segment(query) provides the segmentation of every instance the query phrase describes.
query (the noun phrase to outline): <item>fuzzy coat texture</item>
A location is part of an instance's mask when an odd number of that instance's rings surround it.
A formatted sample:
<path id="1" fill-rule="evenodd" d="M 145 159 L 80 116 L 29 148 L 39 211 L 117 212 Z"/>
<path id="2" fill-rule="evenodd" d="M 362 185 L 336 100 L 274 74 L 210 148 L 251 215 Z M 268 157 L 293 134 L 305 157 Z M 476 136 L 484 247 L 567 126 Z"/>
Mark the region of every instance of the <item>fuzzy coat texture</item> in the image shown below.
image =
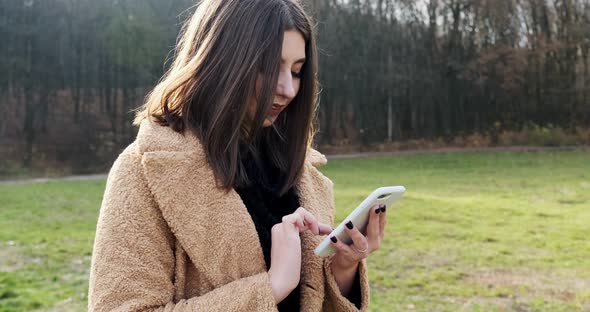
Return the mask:
<path id="1" fill-rule="evenodd" d="M 226 192 L 216 187 L 212 170 L 207 163 L 203 149 L 194 135 L 176 133 L 171 129 L 144 119 L 135 141 L 120 154 L 110 171 L 97 225 L 89 282 L 88 310 L 94 311 L 277 311 L 258 235 L 253 222 L 243 202 L 235 190 Z M 323 238 L 306 232 L 301 234 L 302 253 L 301 290 L 300 295 L 301 311 L 359 311 L 356 307 L 341 294 L 330 268 L 330 260 L 317 257 L 313 251 Z M 295 186 L 301 205 L 313 214 L 320 222 L 333 225 L 334 217 L 333 183 L 315 168 L 327 162 L 326 157 L 309 147 L 301 178 Z M 362 305 L 360 311 L 367 311 L 369 299 L 369 287 L 365 260 L 359 266 Z"/>

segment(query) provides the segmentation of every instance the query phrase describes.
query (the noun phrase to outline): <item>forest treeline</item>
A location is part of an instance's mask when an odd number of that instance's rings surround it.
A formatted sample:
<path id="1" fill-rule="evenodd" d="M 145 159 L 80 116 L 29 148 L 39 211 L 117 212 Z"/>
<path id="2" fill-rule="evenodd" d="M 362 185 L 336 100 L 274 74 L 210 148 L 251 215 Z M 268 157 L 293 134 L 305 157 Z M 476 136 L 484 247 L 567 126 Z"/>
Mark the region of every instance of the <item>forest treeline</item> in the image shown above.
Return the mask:
<path id="1" fill-rule="evenodd" d="M 306 0 L 305 5 L 316 19 L 320 52 L 321 105 L 318 113 L 319 131 L 316 139 L 318 145 L 366 145 L 415 139 L 450 139 L 475 133 L 496 137 L 503 131 L 518 131 L 528 127 L 554 127 L 573 132 L 588 127 L 590 120 L 590 0 Z M 177 34 L 182 23 L 194 9 L 195 0 L 6 0 L 0 3 L 0 166 L 27 166 L 42 164 L 70 167 L 75 171 L 90 171 L 107 166 L 134 137 L 137 130 L 132 127 L 133 109 L 139 106 L 170 63 Z"/>

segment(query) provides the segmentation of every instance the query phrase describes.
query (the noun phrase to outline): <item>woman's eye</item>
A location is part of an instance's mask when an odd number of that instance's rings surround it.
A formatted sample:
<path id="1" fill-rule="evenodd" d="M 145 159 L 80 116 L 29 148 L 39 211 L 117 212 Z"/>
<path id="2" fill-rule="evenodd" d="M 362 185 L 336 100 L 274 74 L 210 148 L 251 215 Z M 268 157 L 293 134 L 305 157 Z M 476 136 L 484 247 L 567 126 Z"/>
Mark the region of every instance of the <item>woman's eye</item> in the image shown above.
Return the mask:
<path id="1" fill-rule="evenodd" d="M 301 72 L 296 72 L 292 71 L 291 73 L 294 78 L 296 78 L 300 79 L 302 75 Z"/>

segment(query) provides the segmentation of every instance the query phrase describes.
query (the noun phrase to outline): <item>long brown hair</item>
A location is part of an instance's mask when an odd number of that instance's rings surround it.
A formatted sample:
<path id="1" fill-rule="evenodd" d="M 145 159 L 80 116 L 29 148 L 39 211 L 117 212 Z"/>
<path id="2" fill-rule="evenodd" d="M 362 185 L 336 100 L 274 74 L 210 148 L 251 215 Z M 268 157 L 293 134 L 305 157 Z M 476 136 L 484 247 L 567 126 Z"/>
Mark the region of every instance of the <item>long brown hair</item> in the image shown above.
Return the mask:
<path id="1" fill-rule="evenodd" d="M 318 100 L 317 55 L 313 30 L 310 19 L 296 0 L 205 0 L 198 2 L 196 11 L 182 28 L 176 48 L 174 61 L 169 69 L 147 98 L 146 104 L 139 110 L 135 120 L 137 126 L 144 118 L 150 118 L 183 134 L 187 130 L 193 133 L 201 142 L 208 161 L 220 186 L 228 190 L 235 185 L 244 185 L 249 183 L 242 160 L 245 145 L 251 151 L 255 151 L 260 143 L 265 144 L 269 153 L 269 161 L 283 173 L 284 179 L 279 188 L 282 195 L 294 185 L 300 176 L 307 149 L 311 144 L 314 133 L 315 114 Z M 301 71 L 302 76 L 299 92 L 270 128 L 262 128 L 265 117 L 273 102 L 281 58 L 283 36 L 286 30 L 295 30 L 301 33 L 305 41 L 306 60 Z M 249 99 L 257 97 L 257 108 L 254 118 L 248 118 Z M 257 95 L 255 89 L 256 79 L 260 73 L 262 78 L 262 85 Z"/>

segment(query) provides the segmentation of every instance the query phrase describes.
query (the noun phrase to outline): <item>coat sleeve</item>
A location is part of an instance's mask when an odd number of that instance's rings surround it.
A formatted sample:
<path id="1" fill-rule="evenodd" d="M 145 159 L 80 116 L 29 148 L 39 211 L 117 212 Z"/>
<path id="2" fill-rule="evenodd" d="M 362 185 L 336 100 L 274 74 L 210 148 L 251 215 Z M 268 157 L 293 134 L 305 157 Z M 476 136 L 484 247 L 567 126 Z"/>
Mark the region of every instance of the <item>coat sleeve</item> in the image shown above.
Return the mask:
<path id="1" fill-rule="evenodd" d="M 369 302 L 369 285 L 366 264 L 366 260 L 360 261 L 358 270 L 360 286 L 361 304 L 360 308 L 358 308 L 354 304 L 341 294 L 340 290 L 335 280 L 335 278 L 331 269 L 331 258 L 326 258 L 324 261 L 324 265 L 325 289 L 326 293 L 324 305 L 324 312 L 339 311 L 337 312 L 367 311 Z"/>
<path id="2" fill-rule="evenodd" d="M 200 296 L 174 302 L 174 237 L 155 203 L 144 179 L 141 163 L 141 155 L 123 152 L 113 166 L 109 175 L 97 225 L 89 282 L 88 311 L 277 311 L 268 275 L 266 272 L 236 280 Z"/>

